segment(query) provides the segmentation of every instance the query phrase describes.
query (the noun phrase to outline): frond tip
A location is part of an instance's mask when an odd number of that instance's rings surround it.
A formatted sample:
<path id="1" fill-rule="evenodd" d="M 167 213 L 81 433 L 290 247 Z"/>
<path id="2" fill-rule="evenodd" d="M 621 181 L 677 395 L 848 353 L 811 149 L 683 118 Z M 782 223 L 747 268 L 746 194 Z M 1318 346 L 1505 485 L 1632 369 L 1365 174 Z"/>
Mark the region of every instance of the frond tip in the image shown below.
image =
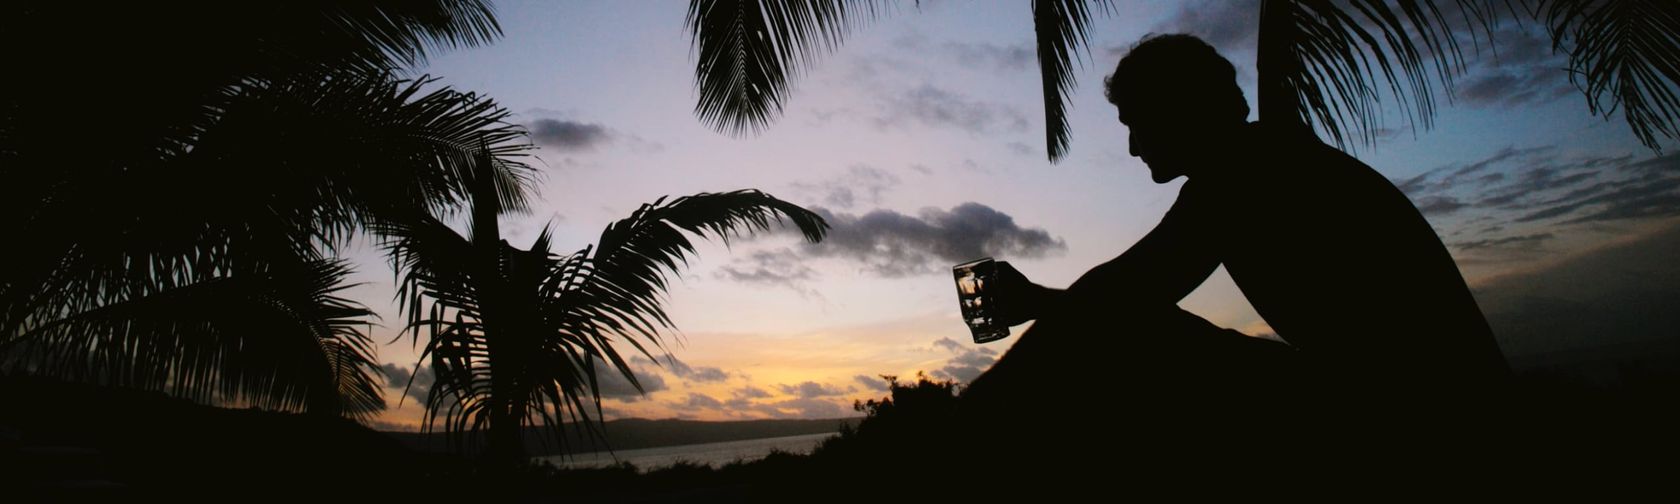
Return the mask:
<path id="1" fill-rule="evenodd" d="M 1554 0 L 1543 11 L 1554 42 L 1554 49 L 1561 49 L 1567 41 L 1575 44 L 1569 51 L 1569 73 L 1571 82 L 1585 94 L 1592 114 L 1608 117 L 1620 108 L 1628 125 L 1647 148 L 1660 152 L 1657 135 L 1671 139 L 1680 138 L 1680 66 L 1680 16 L 1680 3 L 1672 0 L 1620 0 L 1611 2 L 1579 0 Z"/>
<path id="2" fill-rule="evenodd" d="M 874 0 L 818 0 L 789 2 L 768 0 L 691 0 L 685 22 L 692 36 L 692 46 L 697 54 L 695 85 L 700 97 L 693 111 L 703 122 L 721 132 L 737 136 L 761 131 L 781 113 L 791 90 L 791 83 L 803 66 L 838 46 L 852 28 L 878 15 L 880 1 Z"/>
<path id="3" fill-rule="evenodd" d="M 1080 51 L 1088 44 L 1087 33 L 1091 20 L 1090 11 L 1085 0 L 1035 0 L 1032 5 L 1033 20 L 1037 39 L 1037 57 L 1040 67 L 1046 123 L 1046 151 L 1050 162 L 1058 161 L 1067 151 L 1070 131 L 1067 115 L 1068 95 L 1072 93 L 1076 80 L 1073 64 L 1076 59 L 1082 63 L 1084 58 L 1078 58 Z M 1110 1 L 1103 0 L 1092 2 L 1105 11 L 1112 9 Z"/>

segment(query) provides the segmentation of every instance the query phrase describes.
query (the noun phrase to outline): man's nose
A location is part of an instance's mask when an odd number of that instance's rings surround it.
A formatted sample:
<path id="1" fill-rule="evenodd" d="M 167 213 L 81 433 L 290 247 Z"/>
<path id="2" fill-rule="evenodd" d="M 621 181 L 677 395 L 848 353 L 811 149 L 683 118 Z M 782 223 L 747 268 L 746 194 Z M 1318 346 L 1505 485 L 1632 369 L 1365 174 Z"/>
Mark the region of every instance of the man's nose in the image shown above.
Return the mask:
<path id="1" fill-rule="evenodd" d="M 1132 157 L 1140 157 L 1139 144 L 1135 133 L 1129 133 L 1128 138 L 1129 152 Z"/>

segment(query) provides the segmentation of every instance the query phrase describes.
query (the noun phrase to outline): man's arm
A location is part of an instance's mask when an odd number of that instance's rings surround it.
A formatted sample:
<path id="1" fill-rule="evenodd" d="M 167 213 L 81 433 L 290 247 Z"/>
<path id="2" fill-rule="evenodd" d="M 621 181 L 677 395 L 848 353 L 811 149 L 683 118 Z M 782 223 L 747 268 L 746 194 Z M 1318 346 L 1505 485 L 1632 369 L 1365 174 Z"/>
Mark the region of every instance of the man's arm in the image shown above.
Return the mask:
<path id="1" fill-rule="evenodd" d="M 1166 215 L 1159 224 L 1134 245 L 1117 257 L 1092 269 L 1083 275 L 1066 290 L 1066 294 L 1085 301 L 1106 304 L 1114 303 L 1139 304 L 1175 304 L 1203 283 L 1220 264 L 1218 254 L 1201 234 L 1206 232 L 1189 213 L 1200 210 L 1187 207 L 1191 203 L 1181 199 Z"/>
<path id="2" fill-rule="evenodd" d="M 1029 282 L 1010 266 L 1003 273 L 1006 290 L 1018 293 L 998 302 L 1012 313 L 1005 320 L 1012 325 L 1023 323 L 1057 309 L 1084 309 L 1121 306 L 1174 305 L 1203 283 L 1220 264 L 1219 256 L 1204 235 L 1207 231 L 1199 215 L 1201 211 L 1190 192 L 1185 191 L 1159 224 L 1139 241 L 1119 256 L 1091 269 L 1065 290 L 1043 287 Z M 1023 306 L 1023 310 L 1008 309 L 1010 305 Z"/>

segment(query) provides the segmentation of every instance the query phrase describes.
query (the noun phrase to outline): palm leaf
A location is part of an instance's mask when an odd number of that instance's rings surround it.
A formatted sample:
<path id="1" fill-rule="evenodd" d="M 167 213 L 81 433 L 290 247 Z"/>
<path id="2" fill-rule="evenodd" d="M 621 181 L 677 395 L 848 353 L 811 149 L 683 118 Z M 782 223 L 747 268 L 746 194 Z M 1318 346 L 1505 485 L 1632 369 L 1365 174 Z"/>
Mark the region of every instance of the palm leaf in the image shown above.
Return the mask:
<path id="1" fill-rule="evenodd" d="M 809 240 L 820 240 L 828 228 L 818 215 L 755 190 L 718 194 L 700 194 L 646 205 L 604 230 L 599 245 L 562 257 L 548 253 L 550 236 L 545 228 L 529 251 L 515 248 L 494 237 L 495 204 L 474 205 L 473 240 L 462 236 L 433 217 L 389 224 L 382 232 L 391 237 L 387 247 L 403 276 L 402 293 L 415 343 L 425 340 L 420 363 L 430 362 L 438 377 L 427 400 L 426 428 L 440 421 L 457 443 L 470 443 L 472 433 L 489 432 L 493 452 L 499 439 L 518 439 L 505 433 L 528 425 L 545 424 L 564 450 L 566 421 L 584 424 L 593 434 L 602 409 L 598 366 L 622 375 L 640 390 L 641 384 L 617 347 L 622 343 L 651 358 L 650 346 L 662 347 L 662 331 L 673 326 L 660 305 L 668 272 L 675 272 L 695 249 L 688 235 L 711 236 L 726 240 L 741 233 L 763 230 L 785 217 Z M 474 198 L 493 198 L 489 191 L 477 191 Z"/>
<path id="2" fill-rule="evenodd" d="M 1478 32 L 1489 35 L 1499 19 L 1492 1 L 1457 0 L 1461 20 L 1449 18 L 1433 0 L 1266 0 L 1262 5 L 1258 68 L 1260 73 L 1259 106 L 1263 118 L 1277 127 L 1305 132 L 1320 128 L 1340 148 L 1373 144 L 1382 125 L 1381 95 L 1393 95 L 1412 127 L 1430 128 L 1435 113 L 1437 85 L 1450 97 L 1455 75 L 1465 70 L 1466 60 L 1461 47 L 1461 36 L 1475 43 Z M 1468 30 L 1454 29 L 1460 20 Z"/>
<path id="3" fill-rule="evenodd" d="M 1037 56 L 1040 66 L 1046 129 L 1046 149 L 1050 162 L 1058 161 L 1066 153 L 1070 132 L 1066 111 L 1068 99 L 1076 83 L 1073 61 L 1088 42 L 1087 34 L 1091 19 L 1086 0 L 1035 0 L 1032 6 L 1034 26 L 1037 37 Z M 1091 1 L 1104 11 L 1112 10 L 1113 4 L 1105 0 Z"/>
<path id="4" fill-rule="evenodd" d="M 1585 95 L 1592 113 L 1608 117 L 1620 108 L 1628 125 L 1645 146 L 1661 152 L 1658 135 L 1670 139 L 1680 138 L 1680 100 L 1675 93 L 1680 90 L 1680 23 L 1680 3 L 1662 0 L 1622 0 L 1616 1 L 1552 0 L 1541 9 L 1554 41 L 1554 50 L 1561 50 L 1568 44 L 1570 79 Z"/>
<path id="5" fill-rule="evenodd" d="M 255 82 L 229 100 L 219 121 L 197 139 L 194 150 L 102 177 L 90 177 L 47 190 L 17 229 L 31 239 L 0 287 L 8 308 L 7 328 L 13 330 L 26 320 L 48 321 L 57 307 L 88 309 L 110 301 L 114 292 L 129 297 L 240 264 L 318 258 L 317 246 L 333 247 L 370 222 L 424 212 L 445 212 L 467 200 L 466 178 L 473 154 L 485 146 L 502 159 L 493 174 L 512 208 L 522 207 L 533 172 L 516 159 L 528 147 L 521 129 L 501 122 L 507 113 L 489 100 L 444 88 L 425 89 L 428 80 L 394 81 L 382 75 L 334 71 L 275 82 Z"/>
<path id="6" fill-rule="evenodd" d="M 794 80 L 803 67 L 839 44 L 851 29 L 877 15 L 880 2 L 875 0 L 691 0 L 685 22 L 692 34 L 692 45 L 697 54 L 695 81 L 699 96 L 694 112 L 702 121 L 718 131 L 736 135 L 759 132 L 782 112 Z"/>
<path id="7" fill-rule="evenodd" d="M 170 288 L 62 317 L 4 341 L 9 371 L 164 392 L 202 402 L 238 403 L 279 410 L 304 411 L 363 418 L 385 407 L 375 376 L 379 368 L 369 339 L 363 331 L 373 314 L 363 306 L 335 295 L 349 286 L 343 282 L 350 270 L 338 261 L 313 261 L 298 265 L 234 273 Z"/>

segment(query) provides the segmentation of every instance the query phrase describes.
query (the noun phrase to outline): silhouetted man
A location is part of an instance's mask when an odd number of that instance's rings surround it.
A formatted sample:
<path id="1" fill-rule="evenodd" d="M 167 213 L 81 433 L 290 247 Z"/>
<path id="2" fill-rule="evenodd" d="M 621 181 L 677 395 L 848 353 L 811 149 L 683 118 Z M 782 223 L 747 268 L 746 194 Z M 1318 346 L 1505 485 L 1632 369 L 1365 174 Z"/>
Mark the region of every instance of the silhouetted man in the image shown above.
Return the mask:
<path id="1" fill-rule="evenodd" d="M 1130 153 L 1145 162 L 1157 184 L 1186 176 L 1178 198 L 1157 227 L 1117 258 L 1091 269 L 1065 291 L 1033 285 L 1007 264 L 1001 265 L 998 304 L 1012 324 L 1039 320 L 998 363 L 964 392 L 976 409 L 1013 410 L 1033 401 L 1083 401 L 1100 390 L 1111 403 L 1148 405 L 1120 415 L 1135 418 L 1173 409 L 1159 406 L 1247 401 L 1243 407 L 1276 404 L 1277 392 L 1287 391 L 1323 412 L 1358 406 L 1415 410 L 1435 404 L 1448 409 L 1483 399 L 1509 373 L 1497 345 L 1455 263 L 1428 222 L 1395 186 L 1371 168 L 1304 132 L 1292 132 L 1245 121 L 1249 111 L 1231 64 L 1203 41 L 1185 34 L 1147 37 L 1122 59 L 1105 90 L 1130 132 Z M 1222 264 L 1251 304 L 1287 345 L 1220 328 L 1175 306 Z"/>

